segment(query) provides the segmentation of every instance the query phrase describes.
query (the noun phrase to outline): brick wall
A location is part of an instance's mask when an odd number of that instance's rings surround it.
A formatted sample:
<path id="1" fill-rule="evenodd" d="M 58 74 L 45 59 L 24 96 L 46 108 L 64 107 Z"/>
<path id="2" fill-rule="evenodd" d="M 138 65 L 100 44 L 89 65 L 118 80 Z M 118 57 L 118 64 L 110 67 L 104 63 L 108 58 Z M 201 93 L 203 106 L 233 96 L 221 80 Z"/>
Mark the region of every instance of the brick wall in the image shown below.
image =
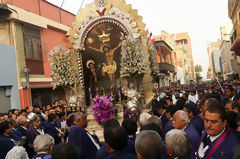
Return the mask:
<path id="1" fill-rule="evenodd" d="M 24 67 L 26 67 L 25 54 L 24 49 L 24 45 L 22 29 L 22 24 L 20 23 L 15 23 L 15 33 L 16 49 L 17 66 L 19 73 L 19 78 L 23 78 L 25 77 L 23 71 Z"/>

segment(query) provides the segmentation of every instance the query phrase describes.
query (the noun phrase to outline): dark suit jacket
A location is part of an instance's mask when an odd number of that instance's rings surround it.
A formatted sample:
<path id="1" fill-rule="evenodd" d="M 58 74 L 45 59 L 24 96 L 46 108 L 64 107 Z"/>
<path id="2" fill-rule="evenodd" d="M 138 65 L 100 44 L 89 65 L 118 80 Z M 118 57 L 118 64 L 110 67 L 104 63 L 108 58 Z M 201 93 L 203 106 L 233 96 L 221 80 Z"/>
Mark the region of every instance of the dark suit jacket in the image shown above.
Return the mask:
<path id="1" fill-rule="evenodd" d="M 111 153 L 105 158 L 108 159 L 137 159 L 137 156 L 131 153 L 124 151 L 116 151 Z"/>
<path id="2" fill-rule="evenodd" d="M 166 133 L 174 128 L 172 125 L 172 120 L 169 120 L 166 124 L 166 125 L 163 130 L 162 135 L 163 140 L 165 141 L 165 137 Z"/>
<path id="3" fill-rule="evenodd" d="M 197 116 L 194 116 L 191 120 L 190 124 L 195 127 L 200 136 L 202 135 L 202 132 L 204 128 L 204 123 L 200 116 L 196 115 Z"/>
<path id="4" fill-rule="evenodd" d="M 0 159 L 5 159 L 6 156 L 8 152 L 9 151 L 15 146 L 14 143 L 9 136 L 1 135 L 0 136 Z"/>
<path id="5" fill-rule="evenodd" d="M 46 122 L 45 127 L 45 133 L 48 134 L 54 138 L 55 142 L 55 144 L 57 144 L 61 143 L 61 139 L 58 135 L 60 132 L 56 129 L 58 128 L 57 125 L 50 122 Z"/>
<path id="6" fill-rule="evenodd" d="M 17 129 L 21 134 L 22 136 L 26 136 L 26 131 L 28 131 L 20 126 L 19 125 Z"/>
<path id="7" fill-rule="evenodd" d="M 105 144 L 103 144 L 97 152 L 96 155 L 95 159 L 103 159 L 107 158 L 110 154 L 107 150 L 107 148 Z M 129 138 L 128 140 L 128 144 L 124 150 L 122 150 L 126 153 L 129 153 L 136 154 L 134 144 Z"/>
<path id="8" fill-rule="evenodd" d="M 190 155 L 189 159 L 193 159 L 195 155 L 195 153 L 197 150 L 198 146 L 200 142 L 200 136 L 196 129 L 195 128 L 195 127 L 190 124 L 184 131 L 189 135 L 191 141 L 192 147 L 192 151 Z"/>

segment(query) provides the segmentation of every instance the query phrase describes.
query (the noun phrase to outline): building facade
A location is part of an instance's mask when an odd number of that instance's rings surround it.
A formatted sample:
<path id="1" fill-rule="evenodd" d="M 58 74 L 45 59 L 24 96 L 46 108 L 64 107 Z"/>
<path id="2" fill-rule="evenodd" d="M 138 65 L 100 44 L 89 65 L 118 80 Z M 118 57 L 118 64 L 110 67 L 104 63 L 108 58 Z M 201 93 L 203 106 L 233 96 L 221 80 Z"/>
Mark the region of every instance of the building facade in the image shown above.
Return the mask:
<path id="1" fill-rule="evenodd" d="M 233 79 L 238 72 L 238 69 L 236 55 L 235 56 L 234 52 L 230 51 L 231 47 L 230 34 L 232 30 L 232 24 L 227 24 L 225 25 L 220 27 L 222 43 L 220 47 L 222 61 L 223 77 L 224 80 Z"/>
<path id="2" fill-rule="evenodd" d="M 0 76 L 0 81 L 7 81 L 1 83 L 0 87 L 5 89 L 5 93 L 11 98 L 15 98 L 15 102 L 10 102 L 9 108 L 23 108 L 32 105 L 43 105 L 52 104 L 55 100 L 64 99 L 64 92 L 60 89 L 52 90 L 51 68 L 48 59 L 48 54 L 55 46 L 62 45 L 67 48 L 67 42 L 66 34 L 72 25 L 72 23 L 75 19 L 76 16 L 44 0 L 22 0 L 21 2 L 17 0 L 5 0 L 1 5 L 0 14 L 1 18 L 0 25 L 0 50 L 1 54 L 5 50 L 7 55 L 11 56 L 11 65 L 12 72 L 16 72 L 16 77 L 14 77 L 12 82 L 4 80 L 5 77 Z M 10 85 L 15 91 L 17 88 L 16 95 L 8 91 Z M 1 68 L 6 68 L 10 63 L 0 63 Z M 10 72 L 5 72 L 6 76 L 10 76 Z M 4 97 L 0 97 L 0 99 Z"/>
<path id="3" fill-rule="evenodd" d="M 173 51 L 175 48 L 175 42 L 171 35 L 164 31 L 162 31 L 160 36 L 153 37 L 156 39 L 156 40 L 154 44 L 155 47 L 157 52 L 157 59 L 159 67 L 160 74 L 159 81 L 160 87 L 167 86 L 172 86 L 175 84 L 177 84 L 176 69 L 174 65 L 175 61 L 174 62 Z"/>
<path id="4" fill-rule="evenodd" d="M 207 74 L 207 78 L 214 79 L 214 74 L 212 73 L 217 73 L 214 70 L 215 67 L 217 69 L 220 68 L 220 66 L 216 64 L 219 64 L 219 56 L 218 58 L 216 57 L 220 55 L 217 54 L 220 53 L 220 48 L 222 41 L 223 40 L 219 40 L 216 42 L 212 42 L 208 44 L 207 53 L 208 51 L 209 64 L 209 68 Z M 213 55 L 213 52 L 216 52 L 214 53 L 216 56 Z M 215 57 L 214 59 L 212 58 Z"/>
<path id="5" fill-rule="evenodd" d="M 183 58 L 185 70 L 189 76 L 189 80 L 190 80 L 194 81 L 195 79 L 195 74 L 194 63 L 193 59 L 192 50 L 191 39 L 188 33 L 186 32 L 182 33 L 178 33 L 174 34 L 176 44 L 178 48 L 178 49 L 182 49 L 183 52 L 185 52 L 185 56 Z"/>
<path id="6" fill-rule="evenodd" d="M 239 70 L 240 66 L 240 0 L 228 0 L 228 15 L 229 17 L 232 21 L 233 27 L 232 31 L 230 35 L 231 44 L 231 48 L 230 50 L 234 52 L 237 57 L 236 56 L 237 62 L 238 76 L 239 78 L 240 71 L 239 73 L 240 69 Z"/>

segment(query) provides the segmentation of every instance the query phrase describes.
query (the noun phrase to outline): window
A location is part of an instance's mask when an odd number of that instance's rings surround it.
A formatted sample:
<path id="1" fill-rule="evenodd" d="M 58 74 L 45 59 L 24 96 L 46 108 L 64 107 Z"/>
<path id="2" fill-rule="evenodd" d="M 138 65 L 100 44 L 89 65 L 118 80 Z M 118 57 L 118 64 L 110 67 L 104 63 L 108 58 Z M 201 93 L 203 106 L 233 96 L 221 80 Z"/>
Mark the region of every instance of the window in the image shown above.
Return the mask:
<path id="1" fill-rule="evenodd" d="M 31 25 L 25 24 L 23 26 L 23 32 L 24 44 L 26 59 L 37 60 L 42 60 L 41 55 L 41 47 L 40 32 L 40 28 Z"/>
<path id="2" fill-rule="evenodd" d="M 23 24 L 23 36 L 24 46 L 26 61 L 26 67 L 30 68 L 30 74 L 44 74 L 43 65 L 42 54 L 41 47 L 41 43 L 40 28 L 29 24 Z"/>

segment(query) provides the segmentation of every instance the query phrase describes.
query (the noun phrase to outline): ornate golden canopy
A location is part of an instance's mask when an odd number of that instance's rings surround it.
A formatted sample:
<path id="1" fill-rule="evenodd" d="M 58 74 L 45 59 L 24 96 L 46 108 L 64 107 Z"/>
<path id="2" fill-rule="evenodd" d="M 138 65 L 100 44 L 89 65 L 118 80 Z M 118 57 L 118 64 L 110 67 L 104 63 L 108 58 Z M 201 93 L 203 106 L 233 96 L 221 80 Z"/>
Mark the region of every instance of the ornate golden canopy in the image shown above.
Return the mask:
<path id="1" fill-rule="evenodd" d="M 88 32 L 95 26 L 101 23 L 108 22 L 113 23 L 117 25 L 123 29 L 125 33 L 130 34 L 138 34 L 142 36 L 146 35 L 145 29 L 145 25 L 142 21 L 142 17 L 138 15 L 137 10 L 132 8 L 131 4 L 126 4 L 125 0 L 94 0 L 91 4 L 87 4 L 86 7 L 81 9 L 80 13 L 76 17 L 76 22 L 73 23 L 73 28 L 68 32 L 69 48 L 74 49 L 83 49 L 85 48 L 84 43 L 85 40 Z"/>

